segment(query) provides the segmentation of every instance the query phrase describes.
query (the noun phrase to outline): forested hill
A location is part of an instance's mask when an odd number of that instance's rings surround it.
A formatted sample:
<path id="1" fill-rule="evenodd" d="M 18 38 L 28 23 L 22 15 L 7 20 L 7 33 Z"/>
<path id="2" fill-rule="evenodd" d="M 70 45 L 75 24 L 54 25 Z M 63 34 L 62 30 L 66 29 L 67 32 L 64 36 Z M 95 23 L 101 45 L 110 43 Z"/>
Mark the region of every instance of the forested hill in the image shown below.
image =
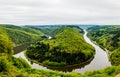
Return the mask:
<path id="1" fill-rule="evenodd" d="M 4 31 L 4 35 L 5 33 L 11 41 L 16 45 L 22 44 L 35 41 L 38 40 L 40 40 L 42 35 L 44 34 L 39 30 L 32 28 L 25 28 L 13 25 L 0 25 L 0 29 L 2 29 L 2 31 L 0 31 L 0 32 Z"/>
<path id="2" fill-rule="evenodd" d="M 111 51 L 112 54 L 110 56 L 111 63 L 114 65 L 120 65 L 120 26 L 118 25 L 115 25 L 111 26 L 98 26 L 92 27 L 88 29 L 89 31 L 88 36 L 93 40 L 97 42 L 101 47 L 106 48 Z"/>
<path id="3" fill-rule="evenodd" d="M 49 34 L 53 37 L 62 32 L 65 31 L 66 28 L 64 27 L 68 27 L 73 29 L 77 31 L 82 34 L 83 33 L 84 33 L 82 29 L 80 27 L 76 26 L 64 26 L 60 28 L 57 28 Z"/>
<path id="4" fill-rule="evenodd" d="M 85 41 L 82 34 L 79 32 L 81 32 L 80 29 L 76 28 L 66 27 L 60 27 L 54 31 L 53 30 L 53 34 L 52 39 L 48 40 L 43 40 L 42 42 L 38 42 L 32 45 L 28 48 L 26 53 L 27 55 L 30 59 L 38 61 L 38 62 L 43 64 L 43 65 L 55 67 L 59 67 L 64 66 L 71 65 L 84 62 L 93 57 L 94 55 L 94 48 L 92 46 L 85 42 Z"/>
<path id="5" fill-rule="evenodd" d="M 70 25 L 63 25 L 55 27 L 55 26 L 50 27 L 50 24 L 48 27 L 44 26 L 46 27 L 41 27 L 31 26 L 27 26 L 28 28 L 33 27 L 31 28 L 39 29 L 45 34 L 49 36 L 54 36 L 58 33 L 62 32 L 64 30 L 59 28 L 59 27 L 66 26 L 67 27 L 79 29 L 80 33 L 83 33 L 83 30 L 78 26 L 72 25 L 68 26 Z M 25 27 L 26 27 L 26 26 L 25 25 Z"/>

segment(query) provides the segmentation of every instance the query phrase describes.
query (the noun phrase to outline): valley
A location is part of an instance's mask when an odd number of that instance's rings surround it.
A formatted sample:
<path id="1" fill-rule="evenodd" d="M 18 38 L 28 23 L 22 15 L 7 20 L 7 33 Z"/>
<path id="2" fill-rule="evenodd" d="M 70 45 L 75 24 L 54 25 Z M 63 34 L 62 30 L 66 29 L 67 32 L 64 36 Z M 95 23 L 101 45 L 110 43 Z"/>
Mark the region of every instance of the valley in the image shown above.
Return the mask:
<path id="1" fill-rule="evenodd" d="M 64 26 L 48 28 L 34 28 L 30 26 L 31 27 L 20 27 L 13 25 L 0 25 L 0 72 L 0 76 L 8 77 L 24 77 L 28 76 L 33 77 L 57 77 L 55 76 L 64 77 L 113 77 L 118 74 L 120 73 L 119 58 L 119 33 L 120 27 L 118 26 L 108 26 L 110 25 L 102 26 L 95 26 L 91 27 L 91 24 L 88 28 L 82 29 L 77 26 Z M 109 54 L 108 54 L 110 57 L 108 57 L 106 52 L 107 51 L 103 50 L 104 48 L 108 49 Z M 53 37 L 49 39 L 48 40 L 49 36 Z"/>

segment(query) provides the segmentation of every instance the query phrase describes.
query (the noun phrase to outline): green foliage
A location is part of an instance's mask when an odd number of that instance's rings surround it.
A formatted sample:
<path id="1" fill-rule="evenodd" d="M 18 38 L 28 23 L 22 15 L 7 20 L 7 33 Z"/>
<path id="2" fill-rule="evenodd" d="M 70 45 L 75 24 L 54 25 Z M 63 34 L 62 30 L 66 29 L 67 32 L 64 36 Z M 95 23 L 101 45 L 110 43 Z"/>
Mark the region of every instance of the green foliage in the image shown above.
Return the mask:
<path id="1" fill-rule="evenodd" d="M 33 41 L 41 40 L 41 36 L 43 36 L 43 33 L 39 30 L 32 28 L 25 28 L 12 25 L 0 25 L 0 29 L 3 29 L 4 30 L 4 34 L 7 35 L 10 40 L 16 45 L 22 44 L 30 42 L 35 42 Z"/>
<path id="2" fill-rule="evenodd" d="M 110 56 L 110 60 L 113 66 L 114 65 L 120 65 L 120 26 L 118 25 L 119 26 L 116 25 L 114 26 L 98 26 L 92 27 L 88 29 L 89 31 L 88 36 L 93 40 L 97 42 L 102 48 L 106 48 L 112 52 L 112 54 Z"/>
<path id="3" fill-rule="evenodd" d="M 40 29 L 44 34 L 52 36 L 53 32 L 56 28 L 44 28 Z"/>
<path id="4" fill-rule="evenodd" d="M 6 53 L 11 55 L 12 53 L 13 55 L 13 44 L 12 43 L 7 36 L 3 33 L 2 34 L 2 29 L 0 29 L 1 33 L 0 34 L 0 53 Z"/>
<path id="5" fill-rule="evenodd" d="M 114 51 L 113 51 L 110 57 L 111 64 L 116 65 L 120 65 L 120 50 L 116 50 Z"/>
<path id="6" fill-rule="evenodd" d="M 99 70 L 87 72 L 83 75 L 86 77 L 116 77 L 114 76 L 120 73 L 120 66 L 111 66 L 113 67 L 108 67 L 102 70 Z"/>
<path id="7" fill-rule="evenodd" d="M 44 61 L 43 60 L 42 64 L 45 65 L 56 67 L 54 66 L 58 67 L 61 67 L 66 65 L 66 63 L 64 62 L 59 63 L 57 62 L 52 62 L 48 60 Z"/>
<path id="8" fill-rule="evenodd" d="M 20 58 L 18 58 L 12 57 L 13 65 L 20 69 L 28 68 L 32 68 L 31 67 L 24 59 Z"/>
<path id="9" fill-rule="evenodd" d="M 83 30 L 77 26 L 73 25 L 75 26 L 71 26 L 67 25 L 66 26 L 62 26 L 61 28 L 56 27 L 54 28 L 41 28 L 40 30 L 45 34 L 53 37 L 60 33 L 64 31 L 64 27 L 68 27 L 76 29 L 78 32 L 83 33 Z"/>
<path id="10" fill-rule="evenodd" d="M 48 77 L 82 77 L 82 75 L 78 73 L 73 73 L 73 72 L 65 74 L 65 73 L 60 72 L 56 71 L 52 71 L 42 70 L 30 69 L 25 70 L 30 74 L 38 74 L 42 77 L 42 76 L 45 77 L 43 76 Z"/>
<path id="11" fill-rule="evenodd" d="M 94 48 L 92 46 L 85 42 L 85 41 L 81 33 L 78 32 L 80 32 L 78 28 L 63 27 L 59 27 L 61 28 L 55 29 L 55 31 L 53 31 L 54 39 L 48 40 L 43 40 L 42 42 L 38 42 L 34 44 L 31 45 L 27 50 L 26 54 L 30 59 L 35 60 L 36 60 L 46 66 L 59 67 L 81 63 L 88 60 L 89 59 L 93 57 L 94 53 Z"/>
<path id="12" fill-rule="evenodd" d="M 1 57 L 0 58 L 0 72 L 5 71 L 6 71 L 11 68 L 11 63 L 10 65 L 7 59 L 3 59 L 7 57 L 3 56 Z"/>

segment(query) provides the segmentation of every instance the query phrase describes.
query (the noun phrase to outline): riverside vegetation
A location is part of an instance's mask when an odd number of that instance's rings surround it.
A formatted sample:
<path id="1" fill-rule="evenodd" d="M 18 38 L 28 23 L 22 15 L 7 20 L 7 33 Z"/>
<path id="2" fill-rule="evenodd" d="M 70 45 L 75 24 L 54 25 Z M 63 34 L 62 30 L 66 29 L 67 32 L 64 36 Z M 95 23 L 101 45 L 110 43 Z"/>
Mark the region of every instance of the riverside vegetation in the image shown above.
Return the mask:
<path id="1" fill-rule="evenodd" d="M 106 68 L 102 70 L 87 72 L 84 74 L 83 75 L 78 73 L 73 72 L 69 73 L 64 73 L 56 71 L 52 71 L 42 70 L 32 69 L 31 67 L 24 59 L 20 58 L 16 58 L 13 56 L 12 56 L 14 52 L 13 49 L 14 45 L 13 47 L 13 43 L 16 43 L 12 41 L 8 35 L 3 28 L 0 27 L 0 76 L 5 77 L 113 77 L 117 74 L 120 73 L 120 66 L 114 66 Z"/>
<path id="2" fill-rule="evenodd" d="M 110 60 L 113 66 L 114 65 L 120 65 L 120 26 L 116 25 L 117 26 L 113 25 L 115 26 L 100 26 L 92 27 L 88 29 L 89 31 L 88 35 L 92 40 L 96 41 L 97 45 L 98 44 L 103 48 L 104 48 L 108 49 L 111 54 L 110 55 Z"/>

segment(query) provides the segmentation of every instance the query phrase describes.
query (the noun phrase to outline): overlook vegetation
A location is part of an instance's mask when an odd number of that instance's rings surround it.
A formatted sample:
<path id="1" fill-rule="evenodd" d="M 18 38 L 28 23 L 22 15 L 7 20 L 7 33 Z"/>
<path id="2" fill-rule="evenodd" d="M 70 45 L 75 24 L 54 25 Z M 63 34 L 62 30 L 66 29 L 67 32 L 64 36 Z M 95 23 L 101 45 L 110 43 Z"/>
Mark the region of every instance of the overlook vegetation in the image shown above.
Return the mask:
<path id="1" fill-rule="evenodd" d="M 86 61 L 89 60 L 89 59 L 94 57 L 94 51 L 95 51 L 93 47 L 87 43 L 85 41 L 81 33 L 80 29 L 76 28 L 65 27 L 61 27 L 56 29 L 54 29 L 56 30 L 52 32 L 53 38 L 54 39 L 48 40 L 44 40 L 40 42 L 38 42 L 34 44 L 33 44 L 27 49 L 26 54 L 30 59 L 35 60 L 42 64 L 43 65 L 53 67 L 59 67 L 71 65 L 81 63 Z"/>
<path id="2" fill-rule="evenodd" d="M 101 47 L 106 48 L 110 51 L 111 55 L 110 53 L 110 60 L 113 65 L 120 65 L 120 26 L 114 25 L 116 26 L 100 26 L 92 27 L 88 29 L 89 31 L 89 32 L 88 36 L 93 40 L 97 42 Z"/>

